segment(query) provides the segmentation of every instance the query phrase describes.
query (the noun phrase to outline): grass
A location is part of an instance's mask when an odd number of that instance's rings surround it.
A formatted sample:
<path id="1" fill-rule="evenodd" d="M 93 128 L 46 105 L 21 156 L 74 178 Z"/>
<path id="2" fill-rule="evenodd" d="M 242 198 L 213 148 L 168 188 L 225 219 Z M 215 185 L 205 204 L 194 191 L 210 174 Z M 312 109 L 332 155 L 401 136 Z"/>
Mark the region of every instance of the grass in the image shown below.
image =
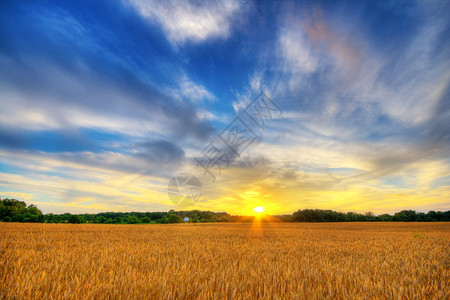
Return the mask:
<path id="1" fill-rule="evenodd" d="M 144 299 L 331 299 L 363 298 L 378 299 L 448 299 L 450 295 L 450 223 L 318 223 L 234 224 L 119 225 L 20 224 L 0 223 L 0 299 L 97 299 L 101 298 Z"/>

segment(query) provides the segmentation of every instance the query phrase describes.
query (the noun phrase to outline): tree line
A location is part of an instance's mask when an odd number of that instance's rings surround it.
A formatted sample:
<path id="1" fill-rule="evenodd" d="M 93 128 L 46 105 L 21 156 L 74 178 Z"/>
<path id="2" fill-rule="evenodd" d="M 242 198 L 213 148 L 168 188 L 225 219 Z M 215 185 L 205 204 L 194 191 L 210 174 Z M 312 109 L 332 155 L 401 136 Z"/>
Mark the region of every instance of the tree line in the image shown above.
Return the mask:
<path id="1" fill-rule="evenodd" d="M 243 216 L 234 216 L 224 212 L 216 212 L 195 210 L 187 211 L 149 212 L 105 212 L 94 214 L 72 214 L 68 213 L 60 214 L 43 214 L 42 211 L 32 204 L 28 205 L 23 201 L 8 198 L 0 200 L 0 221 L 5 222 L 25 222 L 48 223 L 85 223 L 108 224 L 155 224 L 180 223 L 184 222 L 186 217 L 187 222 L 192 223 L 219 222 L 252 222 L 255 217 Z M 272 220 L 284 222 L 355 222 L 378 221 L 424 222 L 450 221 L 450 211 L 443 212 L 437 211 L 429 211 L 428 213 L 418 212 L 411 210 L 403 210 L 392 215 L 387 214 L 377 215 L 370 213 L 361 214 L 352 212 L 344 213 L 330 210 L 312 209 L 299 210 L 290 215 L 273 216 Z"/>
<path id="2" fill-rule="evenodd" d="M 392 215 L 388 214 L 375 215 L 369 212 L 364 214 L 360 214 L 352 212 L 343 213 L 330 210 L 312 209 L 297 210 L 292 215 L 282 216 L 285 221 L 308 222 L 355 222 L 378 221 L 391 222 L 395 221 L 406 222 L 427 222 L 446 221 L 450 221 L 450 211 L 443 212 L 439 211 L 430 211 L 427 213 L 421 212 L 417 212 L 413 210 L 403 210 Z"/>
<path id="3" fill-rule="evenodd" d="M 188 222 L 194 223 L 207 222 L 230 222 L 235 221 L 229 213 L 221 212 L 216 212 L 195 210 L 189 211 L 177 211 L 171 210 L 167 212 L 105 212 L 94 214 L 72 214 L 68 213 L 60 214 L 43 214 L 42 211 L 33 205 L 28 205 L 23 201 L 8 198 L 0 200 L 0 221 L 5 222 L 25 222 L 48 223 L 93 223 L 116 224 L 125 224 L 158 223 L 164 224 L 167 223 L 183 223 L 185 216 L 189 218 Z"/>

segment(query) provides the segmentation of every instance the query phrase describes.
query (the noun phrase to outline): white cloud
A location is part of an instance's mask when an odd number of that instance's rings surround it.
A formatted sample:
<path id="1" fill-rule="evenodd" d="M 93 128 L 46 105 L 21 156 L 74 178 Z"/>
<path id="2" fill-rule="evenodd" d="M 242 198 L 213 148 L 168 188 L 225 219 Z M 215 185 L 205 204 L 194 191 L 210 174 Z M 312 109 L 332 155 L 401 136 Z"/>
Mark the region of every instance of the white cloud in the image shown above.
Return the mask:
<path id="1" fill-rule="evenodd" d="M 163 124 L 169 120 L 168 117 L 161 114 L 150 114 L 152 118 L 137 117 L 135 112 L 131 106 L 126 104 L 127 98 L 115 97 L 109 98 L 118 103 L 123 107 L 121 115 L 115 112 L 101 111 L 97 111 L 87 106 L 75 105 L 72 103 L 66 103 L 48 98 L 44 99 L 38 96 L 32 101 L 15 91 L 8 90 L 0 96 L 0 103 L 4 103 L 4 115 L 0 120 L 0 127 L 13 127 L 17 129 L 26 130 L 50 130 L 74 128 L 91 128 L 120 133 L 135 136 L 143 136 L 151 133 L 158 134 L 166 134 L 167 130 Z M 44 100 L 48 100 L 51 103 L 46 104 Z"/>
<path id="2" fill-rule="evenodd" d="M 162 135 L 179 134 L 192 126 L 200 129 L 199 134 L 205 128 L 209 130 L 209 126 L 195 118 L 197 110 L 194 106 L 182 103 L 177 103 L 177 99 L 187 98 L 194 102 L 202 100 L 215 100 L 214 96 L 204 87 L 191 81 L 184 73 L 176 77 L 176 86 L 173 91 L 157 90 L 154 86 L 137 76 L 130 81 L 131 85 L 127 86 L 116 83 L 114 78 L 106 78 L 99 73 L 86 70 L 74 73 L 55 64 L 39 60 L 25 59 L 21 62 L 29 67 L 25 69 L 15 62 L 0 55 L 0 61 L 5 70 L 12 70 L 0 74 L 0 103 L 3 110 L 3 116 L 0 120 L 0 127 L 31 130 L 71 129 L 78 128 L 92 128 L 134 136 L 142 136 L 150 134 Z"/>
<path id="3" fill-rule="evenodd" d="M 182 94 L 189 99 L 194 102 L 197 102 L 201 100 L 208 100 L 212 101 L 216 98 L 204 87 L 193 82 L 185 75 L 184 75 L 179 82 L 179 87 Z"/>
<path id="4" fill-rule="evenodd" d="M 281 32 L 279 41 L 281 53 L 286 63 L 286 65 L 292 73 L 309 73 L 315 71 L 317 67 L 318 62 L 316 57 L 312 53 L 311 49 L 308 44 L 306 39 L 303 34 L 299 29 L 300 28 L 292 27 L 286 29 Z"/>
<path id="5" fill-rule="evenodd" d="M 315 115 L 323 117 L 318 127 L 327 127 L 329 132 L 344 132 L 342 127 L 347 126 L 345 132 L 363 133 L 360 127 L 355 127 L 351 116 L 363 114 L 367 122 L 359 125 L 372 125 L 378 116 L 386 116 L 405 127 L 423 125 L 434 117 L 437 104 L 443 96 L 450 81 L 449 61 L 443 59 L 438 63 L 436 48 L 448 22 L 440 6 L 425 5 L 417 9 L 417 17 L 422 21 L 414 38 L 400 48 L 392 47 L 393 41 L 387 40 L 387 45 L 370 48 L 370 37 L 365 35 L 364 30 L 349 31 L 344 29 L 335 30 L 328 19 L 321 17 L 308 22 L 308 18 L 304 16 L 287 17 L 278 34 L 278 43 L 277 54 L 280 61 L 282 74 L 273 85 L 275 93 L 282 95 L 290 91 L 315 96 L 308 99 L 318 108 Z M 320 79 L 312 86 L 307 75 L 317 71 Z M 364 28 L 363 24 L 355 24 L 356 27 Z M 337 128 L 332 122 L 342 126 Z M 401 49 L 400 55 L 396 49 Z"/>
<path id="6" fill-rule="evenodd" d="M 278 32 L 277 51 L 277 55 L 280 60 L 280 70 L 286 77 L 282 81 L 277 89 L 285 90 L 286 88 L 292 91 L 300 89 L 304 84 L 304 77 L 309 74 L 315 72 L 319 66 L 319 57 L 313 51 L 308 39 L 304 33 L 301 24 L 297 21 L 287 24 Z"/>
<path id="7" fill-rule="evenodd" d="M 392 119 L 406 126 L 413 126 L 422 124 L 433 118 L 436 105 L 442 97 L 450 81 L 449 62 L 444 60 L 438 64 L 432 53 L 438 43 L 438 38 L 444 27 L 434 26 L 442 22 L 437 16 L 425 18 L 416 36 L 403 51 L 401 57 L 396 53 L 386 52 L 378 53 L 368 52 L 366 57 L 361 61 L 361 68 L 353 70 L 347 70 L 340 68 L 336 68 L 330 73 L 330 78 L 336 79 L 337 92 L 352 96 L 359 101 L 374 103 L 380 106 L 383 112 Z"/>
<path id="8" fill-rule="evenodd" d="M 160 91 L 164 94 L 169 96 L 176 100 L 181 102 L 188 99 L 191 103 L 197 104 L 203 101 L 205 102 L 208 101 L 215 102 L 216 98 L 206 87 L 193 81 L 182 71 L 177 75 L 173 77 L 173 84 L 164 87 L 160 87 Z"/>
<path id="9" fill-rule="evenodd" d="M 188 41 L 200 42 L 210 38 L 223 38 L 228 36 L 230 30 L 232 17 L 240 10 L 240 2 L 233 0 L 229 0 L 204 2 L 199 4 L 186 1 L 154 1 L 130 0 L 131 5 L 144 17 L 159 24 L 172 44 L 179 44 Z"/>
<path id="10" fill-rule="evenodd" d="M 248 106 L 261 92 L 264 92 L 267 96 L 272 97 L 271 92 L 271 88 L 266 84 L 264 70 L 255 71 L 250 77 L 249 75 L 249 79 L 248 86 L 244 90 L 240 91 L 233 91 L 236 99 L 237 100 L 232 102 L 232 105 L 235 112 L 236 113 Z"/>
<path id="11" fill-rule="evenodd" d="M 260 92 L 262 86 L 263 74 L 260 72 L 256 72 L 250 79 L 250 86 L 252 91 L 256 93 Z"/>
<path id="12" fill-rule="evenodd" d="M 209 120 L 214 121 L 219 119 L 218 116 L 214 114 L 207 110 L 199 110 L 197 113 L 197 117 L 201 120 Z"/>

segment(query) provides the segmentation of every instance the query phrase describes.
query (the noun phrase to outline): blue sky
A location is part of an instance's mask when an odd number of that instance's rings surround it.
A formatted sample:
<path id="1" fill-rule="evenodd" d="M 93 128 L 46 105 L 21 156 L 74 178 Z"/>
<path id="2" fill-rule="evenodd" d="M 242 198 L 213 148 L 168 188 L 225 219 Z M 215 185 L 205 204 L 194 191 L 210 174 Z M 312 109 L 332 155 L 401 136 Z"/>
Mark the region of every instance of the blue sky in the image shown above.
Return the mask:
<path id="1" fill-rule="evenodd" d="M 254 206 L 264 206 L 270 214 L 288 213 L 301 208 L 322 208 L 346 211 L 394 212 L 400 209 L 433 210 L 450 210 L 450 190 L 448 179 L 450 172 L 450 3 L 446 1 L 308 1 L 289 2 L 212 1 L 122 1 L 2 1 L 0 5 L 0 187 L 0 196 L 24 200 L 50 212 L 147 211 L 178 209 L 167 197 L 167 183 L 174 174 L 199 172 L 194 159 L 262 90 L 280 107 L 283 116 L 272 119 L 258 143 L 234 159 L 227 170 L 212 184 L 204 184 L 202 198 L 190 208 L 226 211 L 237 214 L 251 213 Z"/>

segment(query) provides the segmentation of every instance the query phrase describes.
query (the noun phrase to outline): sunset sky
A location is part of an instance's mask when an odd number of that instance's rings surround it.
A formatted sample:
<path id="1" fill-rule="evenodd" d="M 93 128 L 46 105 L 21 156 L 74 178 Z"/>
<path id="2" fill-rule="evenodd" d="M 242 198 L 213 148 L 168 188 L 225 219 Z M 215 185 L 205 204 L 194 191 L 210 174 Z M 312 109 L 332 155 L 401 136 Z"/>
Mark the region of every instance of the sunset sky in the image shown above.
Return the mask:
<path id="1" fill-rule="evenodd" d="M 194 209 L 224 211 L 233 214 L 253 214 L 255 207 L 262 206 L 268 214 L 291 213 L 297 209 L 314 208 L 361 212 L 391 213 L 404 209 L 425 210 L 450 210 L 450 1 L 309 1 L 295 2 L 209 1 L 205 2 L 124 0 L 86 1 L 4 1 L 0 3 L 0 196 L 22 200 L 36 205 L 46 213 L 92 213 L 104 211 L 166 211 L 170 209 Z M 279 113 L 267 121 L 264 129 L 248 126 L 258 134 L 258 139 L 231 160 L 228 168 L 221 171 L 213 182 L 204 180 L 204 173 L 195 160 L 261 92 L 279 108 Z M 195 174 L 202 183 L 202 196 L 193 206 L 181 208 L 171 202 L 167 193 L 169 180 L 178 173 Z"/>

